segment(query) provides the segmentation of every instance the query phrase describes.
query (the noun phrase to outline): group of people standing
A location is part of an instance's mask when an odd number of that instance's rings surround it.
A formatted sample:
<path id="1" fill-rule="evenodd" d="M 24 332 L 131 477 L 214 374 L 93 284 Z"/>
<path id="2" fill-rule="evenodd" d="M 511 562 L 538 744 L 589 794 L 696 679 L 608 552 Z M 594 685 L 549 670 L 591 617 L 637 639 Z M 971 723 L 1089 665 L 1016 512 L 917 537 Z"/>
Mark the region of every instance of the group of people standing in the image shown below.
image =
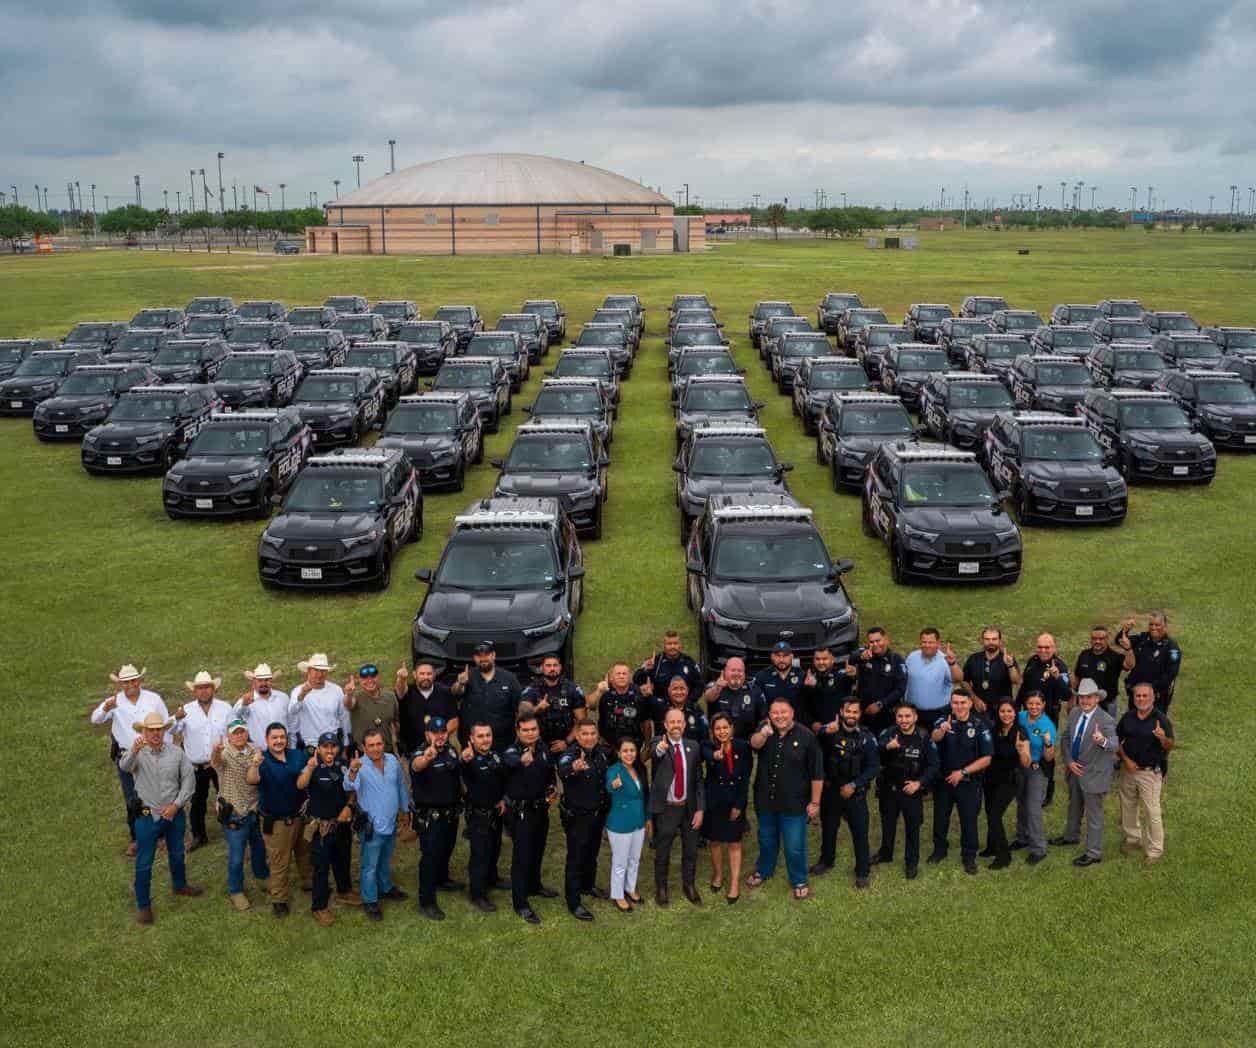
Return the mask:
<path id="1" fill-rule="evenodd" d="M 245 863 L 279 917 L 290 912 L 292 865 L 319 924 L 335 923 L 331 905 L 361 907 L 370 920 L 383 918 L 382 902 L 409 898 L 392 877 L 395 845 L 418 840 L 418 909 L 427 919 L 443 920 L 440 893 L 466 890 L 477 909 L 493 912 L 493 892 L 510 892 L 512 909 L 527 923 L 541 922 L 532 900 L 558 897 L 541 876 L 555 806 L 566 843 L 562 896 L 573 918 L 594 920 L 586 900 L 606 897 L 623 914 L 644 904 L 638 881 L 647 841 L 653 846 L 654 903 L 670 906 L 671 855 L 679 837 L 681 894 L 699 906 L 698 852 L 710 851 L 710 889 L 732 904 L 773 877 L 782 854 L 792 897 L 807 899 L 811 880 L 834 869 L 841 824 L 851 836 L 855 888 L 867 888 L 873 865 L 892 862 L 902 822 L 905 877 L 918 877 L 925 796 L 932 796 L 932 864 L 947 859 L 952 815 L 958 815 L 961 866 L 974 874 L 981 855 L 1001 870 L 1021 848 L 1031 866 L 1045 859 L 1049 845 L 1085 844 L 1073 863 L 1084 868 L 1103 859 L 1104 800 L 1119 770 L 1122 849 L 1156 863 L 1165 848 L 1159 796 L 1175 739 L 1168 713 L 1182 655 L 1158 613 L 1139 634 L 1129 619 L 1114 634 L 1097 625 L 1071 671 L 1045 633 L 1023 665 L 1007 651 L 997 627 L 983 630 L 980 649 L 961 661 L 935 628 L 921 630 L 918 648 L 900 657 L 883 628 L 869 629 L 864 647 L 841 658 L 821 648 L 804 667 L 785 640 L 774 646 L 768 666 L 752 676 L 734 657 L 709 681 L 673 630 L 639 667 L 615 663 L 587 696 L 552 655 L 528 686 L 497 662 L 492 642 L 480 643 L 469 666 L 447 684 L 429 664 L 398 669 L 388 690 L 375 663 L 366 663 L 340 687 L 323 652 L 297 664 L 301 682 L 284 694 L 265 662 L 244 674 L 248 685 L 233 704 L 218 697 L 222 680 L 203 670 L 185 684 L 191 697 L 170 715 L 162 698 L 144 687 L 145 670 L 127 664 L 110 676 L 114 689 L 91 713 L 92 724 L 107 725 L 131 836 L 137 920 L 152 923 L 151 876 L 155 854 L 165 849 L 176 896 L 203 894 L 186 880 L 185 852 L 206 845 L 209 787 L 227 846 L 227 896 L 237 909 L 249 910 Z M 1057 762 L 1063 764 L 1069 799 L 1064 833 L 1047 841 L 1042 810 L 1051 803 Z M 753 807 L 759 849 L 748 878 L 742 876 L 742 849 Z M 468 843 L 467 886 L 452 879 L 450 868 L 460 829 Z M 609 893 L 596 884 L 602 839 L 610 843 Z M 869 795 L 875 789 L 881 831 L 878 851 L 871 850 Z M 808 864 L 808 824 L 820 823 L 820 855 Z M 351 859 L 355 838 L 359 849 L 358 891 L 353 890 Z M 512 841 L 507 877 L 503 875 L 503 836 Z M 1009 839 L 1004 819 L 1015 802 L 1015 830 Z M 1116 708 L 1123 673 L 1129 708 Z M 986 844 L 981 850 L 979 816 L 986 809 Z"/>

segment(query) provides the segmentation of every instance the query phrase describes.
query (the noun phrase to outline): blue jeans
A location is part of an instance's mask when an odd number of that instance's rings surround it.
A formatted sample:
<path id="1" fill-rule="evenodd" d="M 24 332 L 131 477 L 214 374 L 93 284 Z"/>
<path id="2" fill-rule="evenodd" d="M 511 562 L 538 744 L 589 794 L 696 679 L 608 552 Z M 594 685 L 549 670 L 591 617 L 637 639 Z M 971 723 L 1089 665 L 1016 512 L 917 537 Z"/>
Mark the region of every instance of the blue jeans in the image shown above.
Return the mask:
<path id="1" fill-rule="evenodd" d="M 365 904 L 376 904 L 381 893 L 386 893 L 393 888 L 390 865 L 395 842 L 395 834 L 382 834 L 376 831 L 368 841 L 363 834 L 359 834 L 360 848 L 360 895 Z"/>
<path id="2" fill-rule="evenodd" d="M 246 847 L 250 854 L 251 866 L 254 879 L 264 881 L 269 879 L 269 868 L 267 863 L 264 843 L 257 814 L 250 811 L 241 821 L 239 827 L 234 829 L 224 823 L 223 828 L 228 847 L 227 868 L 227 894 L 238 894 L 244 892 L 244 862 Z"/>
<path id="3" fill-rule="evenodd" d="M 756 873 L 765 880 L 775 873 L 779 847 L 783 844 L 788 877 L 792 886 L 799 887 L 807 884 L 807 817 L 805 813 L 795 815 L 761 811 L 757 812 L 759 852 L 756 862 Z"/>
<path id="4" fill-rule="evenodd" d="M 155 820 L 150 816 L 138 816 L 135 822 L 137 849 L 135 865 L 134 890 L 137 908 L 142 910 L 151 907 L 150 891 L 153 862 L 159 839 L 166 841 L 168 858 L 173 888 L 178 889 L 186 886 L 184 838 L 186 817 L 181 809 L 172 820 Z"/>
<path id="5" fill-rule="evenodd" d="M 124 806 L 130 839 L 134 842 L 136 838 L 134 826 L 135 820 L 132 814 L 133 808 L 137 801 L 134 788 L 134 779 L 132 774 L 115 765 L 124 802 Z"/>

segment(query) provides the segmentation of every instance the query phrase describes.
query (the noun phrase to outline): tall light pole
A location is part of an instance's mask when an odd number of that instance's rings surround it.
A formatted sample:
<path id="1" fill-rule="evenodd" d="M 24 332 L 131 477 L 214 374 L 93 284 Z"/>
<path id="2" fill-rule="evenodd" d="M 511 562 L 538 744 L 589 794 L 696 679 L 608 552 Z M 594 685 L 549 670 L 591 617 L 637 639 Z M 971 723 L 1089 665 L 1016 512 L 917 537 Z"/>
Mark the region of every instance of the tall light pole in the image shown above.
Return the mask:
<path id="1" fill-rule="evenodd" d="M 136 174 L 134 177 L 136 203 L 137 207 L 142 207 L 142 201 L 141 182 L 140 175 Z"/>
<path id="2" fill-rule="evenodd" d="M 759 210 L 760 193 L 753 193 L 754 204 L 755 210 Z"/>
<path id="3" fill-rule="evenodd" d="M 1148 185 L 1147 209 L 1149 213 L 1153 210 L 1154 190 L 1154 186 Z"/>
<path id="4" fill-rule="evenodd" d="M 364 155 L 360 154 L 354 154 L 351 159 L 355 166 L 355 175 L 357 188 L 360 188 L 361 184 L 360 177 L 360 165 L 365 159 Z"/>
<path id="5" fill-rule="evenodd" d="M 1060 209 L 1063 213 L 1065 209 L 1065 191 L 1067 184 L 1063 179 L 1060 183 L 1061 193 L 1061 200 Z"/>
<path id="6" fill-rule="evenodd" d="M 181 194 L 181 190 L 176 190 L 176 209 L 178 214 L 182 215 Z"/>
<path id="7" fill-rule="evenodd" d="M 43 209 L 46 214 L 48 210 L 48 187 L 45 185 L 43 189 L 44 199 Z"/>
<path id="8" fill-rule="evenodd" d="M 395 151 L 396 139 L 389 139 L 388 141 L 390 157 L 390 173 L 394 173 L 396 171 L 395 162 Z"/>
<path id="9" fill-rule="evenodd" d="M 1079 181 L 1076 185 L 1076 199 L 1075 210 L 1080 210 L 1082 205 L 1082 198 L 1083 190 L 1085 185 L 1084 181 Z"/>
<path id="10" fill-rule="evenodd" d="M 335 191 L 335 198 L 338 199 L 339 195 L 339 191 L 340 179 L 333 179 L 333 183 Z"/>
<path id="11" fill-rule="evenodd" d="M 199 170 L 199 174 L 202 180 L 202 186 L 204 198 L 204 208 L 206 212 L 210 212 L 210 200 L 206 172 L 203 168 Z"/>
<path id="12" fill-rule="evenodd" d="M 686 208 L 688 207 L 690 202 L 689 197 L 689 192 L 690 188 L 689 183 L 684 183 L 683 185 L 685 197 L 685 204 Z"/>
<path id="13" fill-rule="evenodd" d="M 1213 208 L 1214 204 L 1215 194 L 1209 194 L 1209 200 L 1208 213 L 1210 216 L 1213 212 Z"/>
<path id="14" fill-rule="evenodd" d="M 1230 185 L 1231 200 L 1230 215 L 1233 218 L 1237 211 L 1237 185 Z"/>
<path id="15" fill-rule="evenodd" d="M 12 183 L 11 187 L 12 191 L 13 203 L 15 206 L 20 204 L 17 185 Z"/>
<path id="16" fill-rule="evenodd" d="M 163 206 L 164 210 L 168 213 L 168 190 L 163 189 Z"/>
<path id="17" fill-rule="evenodd" d="M 77 179 L 74 184 L 78 199 L 78 210 L 83 211 L 83 203 L 80 184 Z"/>
<path id="18" fill-rule="evenodd" d="M 847 209 L 847 195 L 846 191 L 841 193 L 842 201 L 842 205 L 843 209 Z"/>
<path id="19" fill-rule="evenodd" d="M 40 186 L 36 182 L 34 185 L 36 206 L 35 210 L 37 211 L 41 210 L 41 203 Z"/>
<path id="20" fill-rule="evenodd" d="M 279 187 L 281 191 L 281 211 L 286 210 L 286 194 L 285 196 L 286 183 L 279 183 Z"/>
<path id="21" fill-rule="evenodd" d="M 225 154 L 221 151 L 217 152 L 218 170 L 219 195 L 220 201 L 220 214 L 225 214 L 225 188 L 223 180 L 222 164 Z"/>
<path id="22" fill-rule="evenodd" d="M 1091 188 L 1091 211 L 1095 210 L 1095 201 L 1097 189 L 1097 186 L 1092 184 L 1090 188 Z"/>
<path id="23" fill-rule="evenodd" d="M 92 183 L 90 187 L 92 198 L 92 210 L 93 216 L 96 212 L 96 198 L 95 194 L 96 188 L 96 184 Z"/>
<path id="24" fill-rule="evenodd" d="M 944 185 L 940 187 L 939 207 L 939 211 L 944 210 L 945 206 L 945 187 Z"/>

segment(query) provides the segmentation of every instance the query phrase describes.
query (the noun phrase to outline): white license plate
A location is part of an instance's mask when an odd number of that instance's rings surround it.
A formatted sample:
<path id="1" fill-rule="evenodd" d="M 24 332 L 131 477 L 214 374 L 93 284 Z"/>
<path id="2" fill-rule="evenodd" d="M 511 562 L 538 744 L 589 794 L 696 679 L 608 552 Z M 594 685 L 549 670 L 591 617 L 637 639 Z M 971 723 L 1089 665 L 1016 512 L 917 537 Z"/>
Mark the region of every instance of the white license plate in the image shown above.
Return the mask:
<path id="1" fill-rule="evenodd" d="M 1094 507 L 1089 505 L 1079 505 L 1075 507 L 1075 515 L 1081 517 L 1088 517 L 1094 515 Z"/>
<path id="2" fill-rule="evenodd" d="M 322 568 L 301 568 L 301 578 L 304 580 L 321 580 L 323 576 Z"/>
<path id="3" fill-rule="evenodd" d="M 11 400 L 11 408 L 21 408 L 23 405 L 23 400 Z"/>
<path id="4" fill-rule="evenodd" d="M 1256 435 L 1244 435 L 1244 444 L 1256 444 Z"/>
<path id="5" fill-rule="evenodd" d="M 54 431 L 57 433 L 69 433 L 69 426 L 64 424 L 58 424 L 54 426 Z"/>
<path id="6" fill-rule="evenodd" d="M 1186 466 L 1174 466 L 1172 470 L 1173 476 L 1185 476 L 1189 474 L 1189 468 Z"/>
<path id="7" fill-rule="evenodd" d="M 232 406 L 228 405 L 223 405 L 220 409 L 222 413 L 231 413 L 233 410 Z"/>
<path id="8" fill-rule="evenodd" d="M 962 575 L 972 575 L 979 574 L 980 566 L 978 562 L 959 562 L 958 567 L 958 573 Z"/>
<path id="9" fill-rule="evenodd" d="M 213 508 L 213 500 L 209 498 L 197 498 L 194 500 L 195 508 L 205 510 L 209 510 Z"/>
<path id="10" fill-rule="evenodd" d="M 315 432 L 311 434 L 311 442 L 318 442 L 319 438 L 319 434 Z"/>
<path id="11" fill-rule="evenodd" d="M 110 466 L 122 466 L 122 458 L 119 456 L 106 456 L 106 464 Z"/>

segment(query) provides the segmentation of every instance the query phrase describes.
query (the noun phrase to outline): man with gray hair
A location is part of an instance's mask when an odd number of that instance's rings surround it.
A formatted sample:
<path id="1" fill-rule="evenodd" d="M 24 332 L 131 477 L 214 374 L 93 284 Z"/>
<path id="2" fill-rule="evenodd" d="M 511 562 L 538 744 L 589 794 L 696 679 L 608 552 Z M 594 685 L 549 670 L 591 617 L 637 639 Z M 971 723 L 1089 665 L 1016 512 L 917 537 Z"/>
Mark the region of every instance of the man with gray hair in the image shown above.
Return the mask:
<path id="1" fill-rule="evenodd" d="M 1101 862 L 1104 827 L 1104 799 L 1111 786 L 1114 772 L 1113 756 L 1119 745 L 1115 720 L 1098 705 L 1106 696 L 1093 679 L 1080 680 L 1076 692 L 1077 703 L 1070 712 L 1061 737 L 1066 762 L 1065 773 L 1069 796 L 1066 826 L 1063 834 L 1052 839 L 1051 845 L 1078 844 L 1080 837 L 1082 816 L 1084 811 L 1086 824 L 1085 852 L 1073 860 L 1074 866 L 1085 867 Z"/>

